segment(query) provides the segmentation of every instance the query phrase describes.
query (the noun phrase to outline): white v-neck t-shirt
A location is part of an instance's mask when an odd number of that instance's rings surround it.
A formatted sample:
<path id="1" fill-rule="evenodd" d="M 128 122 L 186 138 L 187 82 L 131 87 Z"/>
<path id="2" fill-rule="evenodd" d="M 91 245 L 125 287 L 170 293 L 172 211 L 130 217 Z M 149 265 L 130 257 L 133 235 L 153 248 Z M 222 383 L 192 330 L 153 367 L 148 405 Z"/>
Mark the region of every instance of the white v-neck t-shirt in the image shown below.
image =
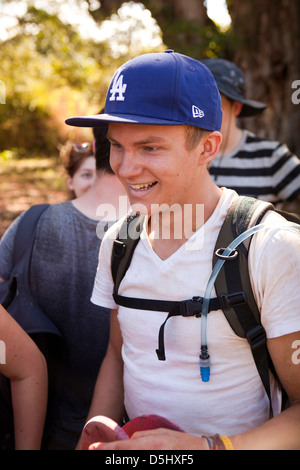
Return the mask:
<path id="1" fill-rule="evenodd" d="M 201 342 L 201 318 L 174 316 L 167 321 L 164 332 L 166 361 L 159 361 L 156 354 L 159 329 L 168 313 L 131 309 L 116 305 L 112 297 L 113 287 L 110 264 L 113 241 L 122 221 L 119 221 L 108 230 L 101 245 L 99 262 L 91 301 L 96 304 L 113 309 L 118 308 L 118 318 L 123 338 L 122 355 L 124 363 L 125 408 L 130 419 L 145 413 L 158 414 L 171 420 L 193 435 L 212 433 L 231 435 L 252 429 L 267 421 L 269 414 L 269 403 L 253 360 L 247 340 L 239 337 L 234 333 L 221 310 L 210 312 L 207 319 L 207 335 L 211 366 L 210 382 L 203 382 L 200 377 L 199 358 Z M 190 239 L 168 258 L 163 260 L 153 251 L 144 226 L 141 238 L 136 248 L 129 268 L 120 285 L 119 292 L 121 296 L 165 300 L 182 300 L 198 296 L 203 297 L 212 269 L 212 256 L 218 234 L 227 212 L 237 194 L 231 190 L 223 188 L 223 193 L 214 212 L 204 225 Z M 276 337 L 300 330 L 300 237 L 297 231 L 286 229 L 279 231 L 276 227 L 256 233 L 252 242 L 249 257 L 250 275 L 256 299 L 261 310 L 261 319 L 269 338 Z M 264 221 L 277 226 L 285 221 L 276 214 L 270 211 Z M 273 410 L 280 410 L 280 400 L 278 392 L 273 386 Z"/>

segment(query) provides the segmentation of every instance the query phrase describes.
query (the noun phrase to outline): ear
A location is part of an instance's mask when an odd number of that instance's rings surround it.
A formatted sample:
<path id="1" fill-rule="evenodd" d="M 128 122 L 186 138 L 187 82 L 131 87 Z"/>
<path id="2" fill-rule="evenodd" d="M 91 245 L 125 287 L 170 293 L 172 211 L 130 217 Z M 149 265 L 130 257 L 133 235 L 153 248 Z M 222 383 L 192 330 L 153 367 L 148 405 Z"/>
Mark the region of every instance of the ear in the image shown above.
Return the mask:
<path id="1" fill-rule="evenodd" d="M 207 164 L 217 155 L 222 139 L 222 135 L 221 133 L 217 131 L 207 133 L 202 139 L 200 143 L 200 146 L 202 143 L 202 150 L 200 158 L 200 161 L 199 161 L 201 165 L 206 164 Z"/>
<path id="2" fill-rule="evenodd" d="M 233 113 L 235 117 L 238 117 L 242 110 L 243 106 L 243 104 L 241 102 L 235 101 L 233 103 Z"/>
<path id="3" fill-rule="evenodd" d="M 73 181 L 72 177 L 68 175 L 67 178 L 67 183 L 68 189 L 72 191 L 74 190 Z"/>

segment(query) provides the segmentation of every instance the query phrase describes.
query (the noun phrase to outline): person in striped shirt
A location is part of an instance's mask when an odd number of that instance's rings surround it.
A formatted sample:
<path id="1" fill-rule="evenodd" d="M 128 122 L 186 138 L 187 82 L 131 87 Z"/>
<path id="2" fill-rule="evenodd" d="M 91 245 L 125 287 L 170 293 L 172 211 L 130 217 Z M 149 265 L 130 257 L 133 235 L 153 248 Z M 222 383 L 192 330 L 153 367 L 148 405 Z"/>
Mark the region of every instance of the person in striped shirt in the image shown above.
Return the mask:
<path id="1" fill-rule="evenodd" d="M 244 98 L 245 77 L 241 69 L 228 60 L 218 59 L 206 59 L 202 61 L 211 71 L 215 79 L 221 95 L 223 114 L 223 119 L 221 131 L 223 135 L 223 140 L 218 154 L 211 164 L 210 173 L 217 185 L 230 188 L 242 195 L 252 196 L 272 203 L 277 206 L 291 202 L 300 204 L 300 159 L 290 151 L 286 144 L 281 142 L 259 137 L 247 130 L 238 127 L 238 117 L 250 117 L 260 114 L 267 107 L 264 103 Z"/>

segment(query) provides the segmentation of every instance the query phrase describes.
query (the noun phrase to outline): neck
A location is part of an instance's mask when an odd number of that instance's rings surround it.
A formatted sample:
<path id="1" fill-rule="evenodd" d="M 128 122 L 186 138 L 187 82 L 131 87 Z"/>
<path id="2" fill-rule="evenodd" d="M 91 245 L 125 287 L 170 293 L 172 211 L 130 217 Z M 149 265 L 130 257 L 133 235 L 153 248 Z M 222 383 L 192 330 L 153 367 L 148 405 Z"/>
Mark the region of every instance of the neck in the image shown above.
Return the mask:
<path id="1" fill-rule="evenodd" d="M 242 129 L 238 128 L 236 124 L 233 121 L 231 125 L 229 122 L 227 127 L 223 132 L 223 138 L 219 151 L 219 155 L 222 155 L 230 153 L 236 149 L 240 143 L 243 135 L 243 133 Z"/>
<path id="2" fill-rule="evenodd" d="M 222 190 L 214 184 L 210 177 L 202 181 L 201 190 L 202 197 L 199 193 L 198 203 L 186 203 L 183 207 L 179 205 L 173 204 L 169 210 L 161 212 L 151 215 L 148 226 L 148 237 L 152 248 L 161 259 L 166 259 L 170 256 L 187 241 L 196 231 L 200 229 L 213 213 L 218 203 L 222 193 Z"/>

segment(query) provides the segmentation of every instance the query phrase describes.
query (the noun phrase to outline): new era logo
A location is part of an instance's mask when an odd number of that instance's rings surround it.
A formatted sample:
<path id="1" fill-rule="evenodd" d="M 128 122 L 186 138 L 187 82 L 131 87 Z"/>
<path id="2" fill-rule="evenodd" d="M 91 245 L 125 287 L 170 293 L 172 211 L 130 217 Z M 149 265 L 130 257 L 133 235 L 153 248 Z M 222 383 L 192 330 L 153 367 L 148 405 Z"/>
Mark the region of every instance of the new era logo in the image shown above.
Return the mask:
<path id="1" fill-rule="evenodd" d="M 200 118 L 204 117 L 204 111 L 202 110 L 198 107 L 194 105 L 192 107 L 192 113 L 194 118 Z"/>

